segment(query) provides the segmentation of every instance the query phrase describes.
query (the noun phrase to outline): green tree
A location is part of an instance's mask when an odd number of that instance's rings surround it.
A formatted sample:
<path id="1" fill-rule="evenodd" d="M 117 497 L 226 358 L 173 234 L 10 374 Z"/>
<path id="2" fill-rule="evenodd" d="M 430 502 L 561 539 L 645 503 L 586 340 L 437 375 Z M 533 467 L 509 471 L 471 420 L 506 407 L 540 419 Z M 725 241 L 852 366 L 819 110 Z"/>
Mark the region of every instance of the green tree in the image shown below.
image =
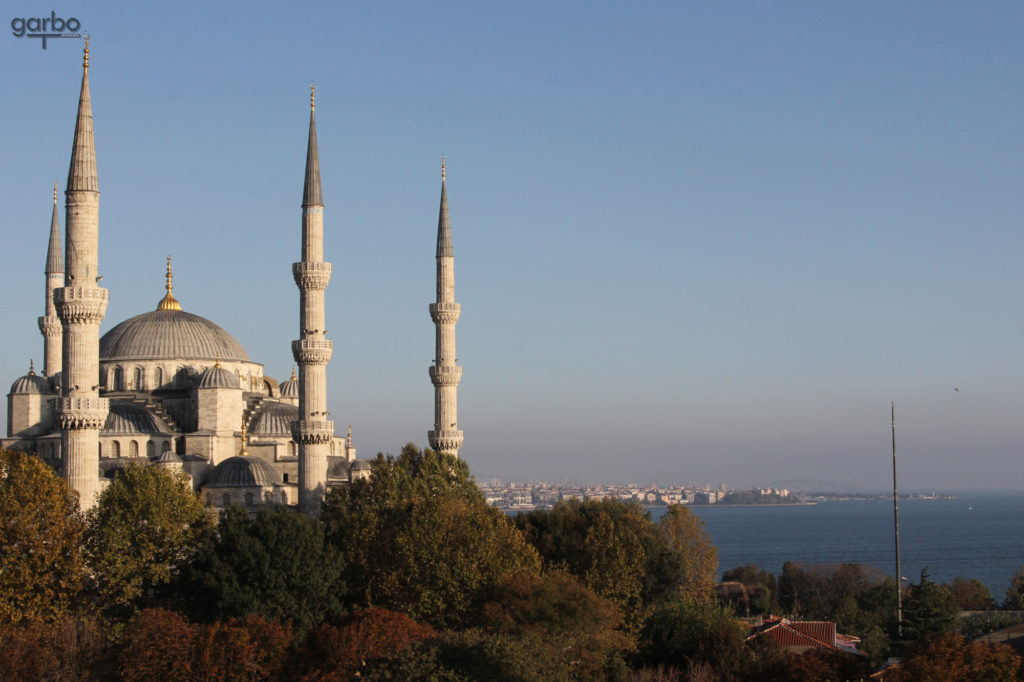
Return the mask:
<path id="1" fill-rule="evenodd" d="M 345 563 L 339 551 L 328 541 L 322 524 L 298 512 L 285 508 L 263 510 L 252 520 L 242 507 L 232 506 L 223 512 L 215 533 L 207 535 L 179 584 L 179 593 L 184 594 L 188 609 L 195 619 L 208 622 L 227 617 L 240 618 L 254 613 L 271 620 L 291 620 L 301 632 L 321 622 L 326 618 L 343 612 L 342 599 L 345 589 Z"/>
<path id="2" fill-rule="evenodd" d="M 1020 567 L 1015 572 L 1011 579 L 1010 587 L 1007 590 L 1003 607 L 1004 610 L 1015 611 L 1024 611 L 1024 567 Z"/>
<path id="3" fill-rule="evenodd" d="M 677 580 L 679 593 L 684 599 L 695 600 L 707 600 L 711 598 L 714 588 L 718 562 L 717 550 L 703 524 L 703 520 L 684 506 L 672 505 L 667 508 L 666 512 L 659 520 L 657 525 L 667 546 L 668 553 L 677 559 L 678 567 Z"/>
<path id="4" fill-rule="evenodd" d="M 987 586 L 979 580 L 975 578 L 970 579 L 961 577 L 957 577 L 946 586 L 953 596 L 958 606 L 961 611 L 986 611 L 995 609 L 995 602 Z"/>
<path id="5" fill-rule="evenodd" d="M 478 624 L 488 632 L 510 636 L 527 645 L 534 652 L 531 657 L 543 662 L 544 669 L 558 673 L 560 679 L 596 679 L 606 671 L 622 664 L 622 656 L 635 650 L 635 642 L 620 630 L 624 620 L 621 611 L 610 600 L 599 597 L 570 574 L 555 570 L 540 576 L 519 575 L 502 582 L 489 591 Z"/>
<path id="6" fill-rule="evenodd" d="M 773 613 L 779 610 L 777 595 L 777 581 L 773 574 L 763 570 L 753 563 L 737 567 L 724 572 L 721 579 L 721 584 L 738 583 L 743 589 L 733 598 L 726 597 L 723 601 L 730 601 L 747 616 Z"/>
<path id="7" fill-rule="evenodd" d="M 100 495 L 97 503 L 87 514 L 86 545 L 87 559 L 93 578 L 93 589 L 100 604 L 112 612 L 125 612 L 152 599 L 154 592 L 172 581 L 193 557 L 200 540 L 212 527 L 212 520 L 190 488 L 185 477 L 155 466 L 131 466 L 119 473 Z"/>
<path id="8" fill-rule="evenodd" d="M 577 500 L 562 501 L 551 510 L 540 510 L 517 516 L 515 521 L 529 542 L 537 548 L 547 567 L 563 569 L 574 575 L 600 596 L 613 600 L 624 611 L 627 628 L 636 633 L 652 606 L 664 600 L 684 596 L 696 599 L 710 599 L 717 567 L 717 552 L 699 519 L 683 507 L 670 507 L 660 522 L 654 524 L 649 514 L 635 504 L 612 499 L 581 502 Z"/>
<path id="9" fill-rule="evenodd" d="M 456 626 L 468 618 L 486 587 L 520 572 L 537 574 L 541 565 L 536 553 L 524 540 L 504 513 L 489 506 L 470 476 L 465 461 L 430 451 L 423 452 L 409 443 L 398 457 L 380 455 L 373 463 L 371 477 L 331 491 L 321 516 L 335 545 L 341 551 L 350 567 L 350 592 L 352 606 L 378 606 L 407 613 L 416 620 L 441 628 Z"/>
<path id="10" fill-rule="evenodd" d="M 921 642 L 931 635 L 956 630 L 958 623 L 958 609 L 955 599 L 947 587 L 935 583 L 929 580 L 927 567 L 921 571 L 919 584 L 910 585 L 910 593 L 903 603 L 903 632 L 905 640 Z"/>
<path id="11" fill-rule="evenodd" d="M 729 609 L 710 601 L 690 601 L 679 598 L 658 605 L 646 621 L 641 632 L 637 662 L 641 667 L 668 666 L 684 669 L 691 665 L 706 663 L 721 680 L 741 680 L 751 659 L 745 644 L 745 631 Z"/>
<path id="12" fill-rule="evenodd" d="M 28 619 L 52 620 L 67 614 L 71 609 L 82 588 L 85 575 L 81 545 L 84 527 L 78 509 L 77 495 L 38 457 L 23 453 L 0 451 L 0 623 L 10 623 Z"/>

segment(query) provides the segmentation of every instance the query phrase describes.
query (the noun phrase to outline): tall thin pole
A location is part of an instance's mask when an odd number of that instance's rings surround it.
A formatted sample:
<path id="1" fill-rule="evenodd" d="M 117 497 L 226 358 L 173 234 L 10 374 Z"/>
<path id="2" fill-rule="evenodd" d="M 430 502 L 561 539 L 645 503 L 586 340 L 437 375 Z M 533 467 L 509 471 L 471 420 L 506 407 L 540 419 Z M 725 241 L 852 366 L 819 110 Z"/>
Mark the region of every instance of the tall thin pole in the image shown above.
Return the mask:
<path id="1" fill-rule="evenodd" d="M 893 465 L 893 497 L 895 544 L 896 580 L 897 592 L 897 613 L 898 637 L 902 640 L 902 580 L 900 554 L 898 493 L 897 480 L 894 405 L 894 400 L 891 404 L 892 443 Z"/>

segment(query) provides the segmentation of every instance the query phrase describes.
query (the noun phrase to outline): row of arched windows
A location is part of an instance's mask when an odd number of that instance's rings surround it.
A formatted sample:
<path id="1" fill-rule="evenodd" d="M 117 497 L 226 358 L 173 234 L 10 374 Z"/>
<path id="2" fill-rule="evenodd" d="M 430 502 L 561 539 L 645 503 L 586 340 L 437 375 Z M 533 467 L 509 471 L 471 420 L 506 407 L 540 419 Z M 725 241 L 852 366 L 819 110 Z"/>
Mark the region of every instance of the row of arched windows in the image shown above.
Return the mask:
<path id="1" fill-rule="evenodd" d="M 119 365 L 111 368 L 101 377 L 104 387 L 112 391 L 141 391 L 152 390 L 162 387 L 165 381 L 164 370 L 160 367 L 156 367 L 153 371 L 151 386 L 145 371 L 142 367 L 126 368 Z M 178 366 L 170 380 L 173 386 L 179 388 L 191 388 L 194 377 L 206 369 L 206 366 L 197 370 L 191 367 Z M 251 371 L 244 376 L 240 370 L 234 370 L 240 385 L 248 390 L 261 392 L 267 395 L 271 393 L 269 384 L 258 376 L 254 377 Z"/>
<path id="2" fill-rule="evenodd" d="M 247 491 L 239 495 L 237 495 L 233 498 L 231 494 L 226 492 L 221 495 L 220 506 L 225 508 L 233 504 L 243 504 L 246 506 L 253 506 L 256 502 L 256 495 L 251 491 Z M 269 504 L 280 503 L 278 504 L 287 505 L 287 496 L 286 492 L 282 490 L 276 500 L 274 494 L 269 490 L 264 492 L 262 502 Z M 205 502 L 207 507 L 212 507 L 214 503 L 214 495 L 208 492 L 205 497 Z"/>
<path id="3" fill-rule="evenodd" d="M 107 457 L 118 458 L 123 456 L 130 457 L 138 457 L 140 452 L 140 444 L 138 440 L 132 440 L 123 442 L 119 440 L 113 440 L 109 444 Z M 156 443 L 152 440 L 145 441 L 146 456 L 151 459 L 155 456 Z M 171 451 L 171 445 L 169 440 L 165 440 L 160 443 L 161 453 Z M 101 441 L 98 446 L 98 453 L 101 458 L 104 456 L 104 447 Z"/>

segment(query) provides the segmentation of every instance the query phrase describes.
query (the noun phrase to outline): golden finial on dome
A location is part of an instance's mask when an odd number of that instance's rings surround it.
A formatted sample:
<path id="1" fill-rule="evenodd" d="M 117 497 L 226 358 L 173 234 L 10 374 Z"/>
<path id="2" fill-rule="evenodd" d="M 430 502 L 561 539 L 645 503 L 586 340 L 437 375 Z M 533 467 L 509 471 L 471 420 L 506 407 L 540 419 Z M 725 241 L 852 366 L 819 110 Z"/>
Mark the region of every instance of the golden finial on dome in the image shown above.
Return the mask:
<path id="1" fill-rule="evenodd" d="M 216 356 L 216 362 L 215 367 L 219 369 L 222 368 L 219 351 Z"/>
<path id="2" fill-rule="evenodd" d="M 446 158 L 443 154 L 442 157 L 442 165 L 441 167 L 442 181 L 445 181 L 446 173 Z"/>
<path id="3" fill-rule="evenodd" d="M 171 256 L 167 256 L 166 283 L 166 294 L 158 304 L 157 311 L 182 311 L 182 307 L 172 294 L 173 287 L 172 282 L 173 278 L 172 271 Z"/>
<path id="4" fill-rule="evenodd" d="M 311 107 L 311 111 L 315 111 L 315 94 L 316 88 L 315 84 L 311 81 L 310 86 L 311 93 L 310 97 Z"/>
<path id="5" fill-rule="evenodd" d="M 244 415 L 243 415 L 241 431 L 241 435 L 242 443 L 240 455 L 244 457 L 248 457 L 248 449 L 247 451 L 248 439 L 247 426 L 246 421 Z"/>
<path id="6" fill-rule="evenodd" d="M 297 379 L 295 366 L 293 364 L 291 371 L 291 380 L 293 380 L 293 381 Z"/>
<path id="7" fill-rule="evenodd" d="M 84 39 L 84 52 L 83 67 L 85 72 L 87 72 L 89 64 L 89 44 L 90 36 L 87 34 L 85 34 Z"/>
<path id="8" fill-rule="evenodd" d="M 29 376 L 35 376 L 34 367 L 34 362 L 31 358 L 30 361 L 30 367 L 28 373 Z"/>

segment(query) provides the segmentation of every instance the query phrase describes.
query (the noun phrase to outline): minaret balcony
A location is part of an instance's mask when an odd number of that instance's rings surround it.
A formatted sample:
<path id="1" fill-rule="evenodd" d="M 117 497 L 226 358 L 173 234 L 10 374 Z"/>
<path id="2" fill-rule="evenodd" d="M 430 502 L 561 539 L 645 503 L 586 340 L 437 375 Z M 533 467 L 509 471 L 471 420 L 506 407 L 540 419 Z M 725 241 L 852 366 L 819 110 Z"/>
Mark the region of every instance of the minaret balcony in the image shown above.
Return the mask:
<path id="1" fill-rule="evenodd" d="M 105 314 L 109 298 L 109 291 L 104 288 L 92 286 L 68 286 L 55 289 L 53 294 L 55 306 L 60 320 L 65 324 L 98 323 L 102 320 Z"/>
<path id="2" fill-rule="evenodd" d="M 462 447 L 463 441 L 463 430 L 432 430 L 428 432 L 428 440 L 433 450 L 440 452 L 447 452 L 456 453 Z"/>
<path id="3" fill-rule="evenodd" d="M 291 342 L 294 360 L 300 365 L 313 365 L 326 364 L 329 362 L 333 352 L 333 341 L 320 337 L 312 337 Z"/>
<path id="4" fill-rule="evenodd" d="M 59 319 L 55 316 L 48 316 L 38 317 L 38 325 L 41 332 L 44 336 L 59 336 L 62 332 L 62 326 Z"/>
<path id="5" fill-rule="evenodd" d="M 335 423 L 331 420 L 299 420 L 292 423 L 292 434 L 297 443 L 320 444 L 331 442 L 335 435 Z"/>
<path id="6" fill-rule="evenodd" d="M 432 320 L 437 324 L 455 324 L 461 315 L 461 304 L 452 302 L 452 303 L 439 302 L 430 304 L 429 310 Z"/>
<path id="7" fill-rule="evenodd" d="M 71 397 L 67 398 L 60 398 L 55 401 L 58 411 L 58 422 L 62 430 L 99 429 L 104 426 L 109 410 L 109 400 L 105 398 L 93 397 Z"/>
<path id="8" fill-rule="evenodd" d="M 320 262 L 297 262 L 292 265 L 293 276 L 298 287 L 302 290 L 325 290 L 331 278 L 332 268 L 331 262 Z"/>
<path id="9" fill-rule="evenodd" d="M 435 387 L 450 386 L 456 386 L 460 383 L 462 374 L 462 367 L 455 365 L 450 366 L 442 365 L 433 365 L 429 367 L 429 374 L 432 382 Z"/>

